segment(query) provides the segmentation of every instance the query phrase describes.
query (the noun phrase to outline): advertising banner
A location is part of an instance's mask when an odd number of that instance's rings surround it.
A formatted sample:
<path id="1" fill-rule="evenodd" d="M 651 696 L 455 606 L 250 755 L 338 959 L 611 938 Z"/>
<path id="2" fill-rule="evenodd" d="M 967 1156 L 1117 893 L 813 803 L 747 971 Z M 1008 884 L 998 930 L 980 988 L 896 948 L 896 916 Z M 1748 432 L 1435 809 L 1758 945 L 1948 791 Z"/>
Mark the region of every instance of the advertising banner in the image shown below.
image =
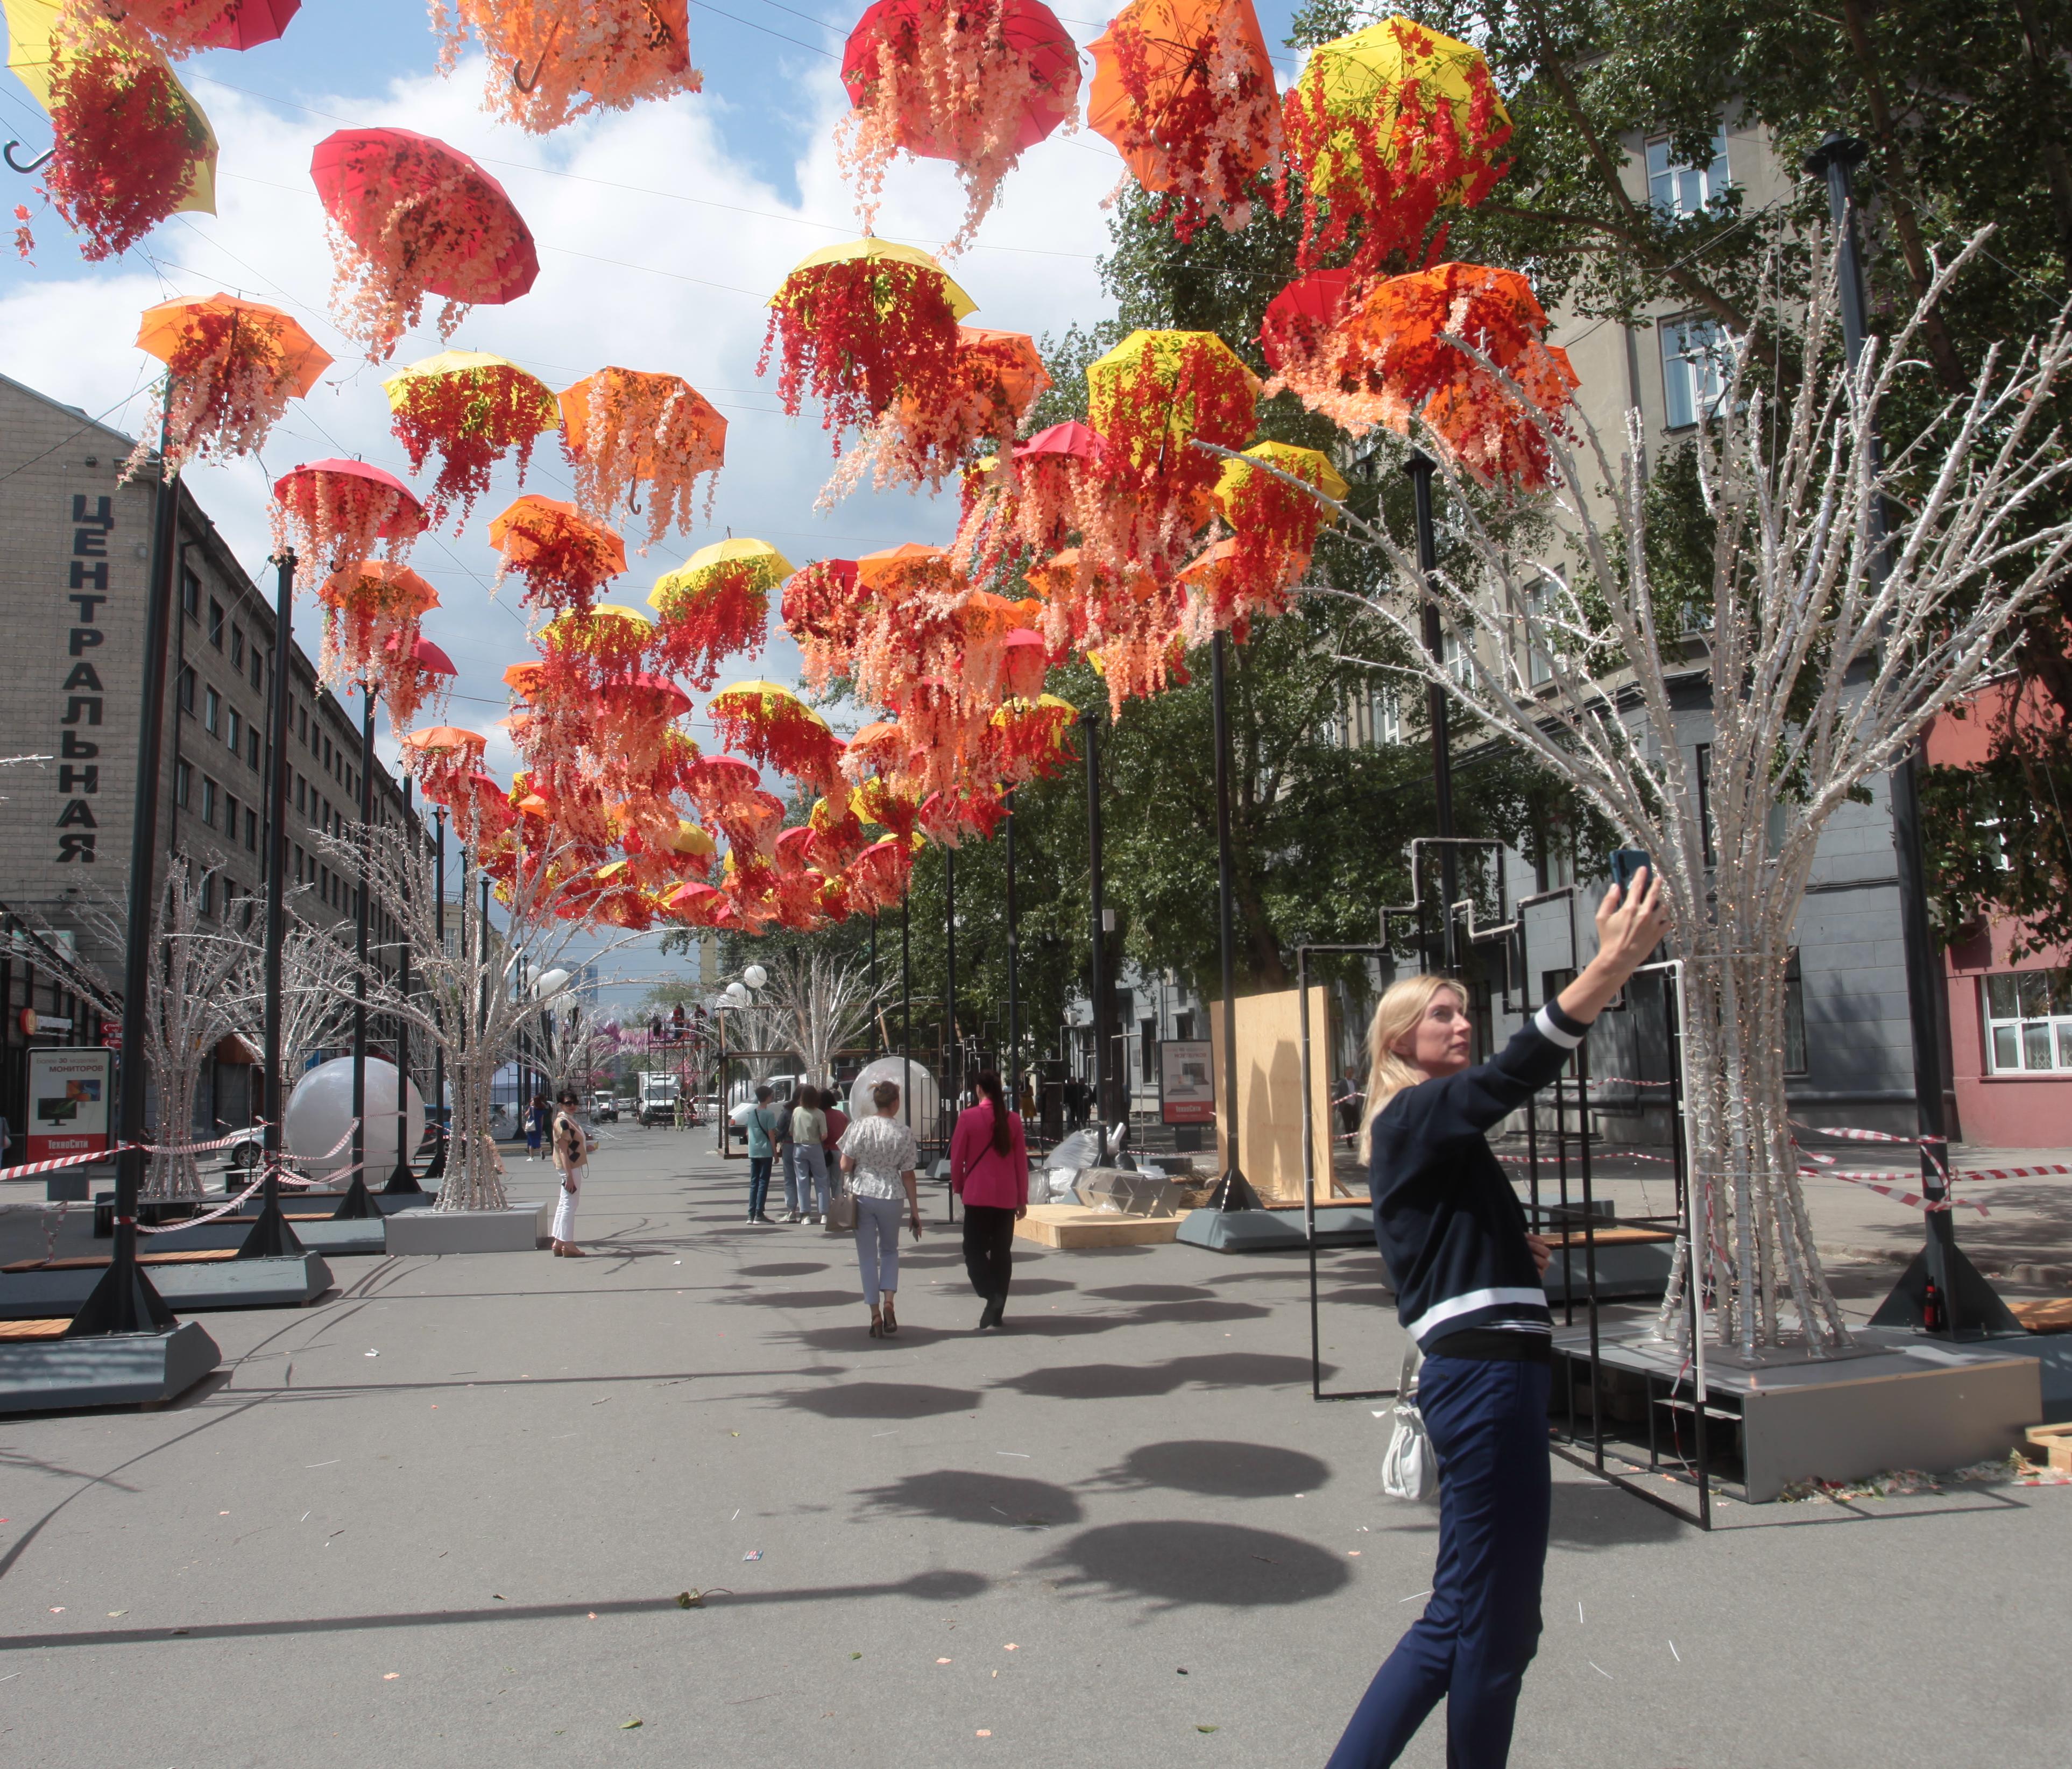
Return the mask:
<path id="1" fill-rule="evenodd" d="M 27 1053 L 27 1160 L 31 1162 L 106 1150 L 110 1147 L 113 1052 L 101 1047 L 31 1048 Z"/>
<path id="2" fill-rule="evenodd" d="M 1211 1046 L 1208 1040 L 1166 1040 L 1158 1043 L 1160 1096 L 1162 1121 L 1169 1125 L 1211 1123 L 1215 1118 L 1215 1091 L 1211 1068 Z"/>

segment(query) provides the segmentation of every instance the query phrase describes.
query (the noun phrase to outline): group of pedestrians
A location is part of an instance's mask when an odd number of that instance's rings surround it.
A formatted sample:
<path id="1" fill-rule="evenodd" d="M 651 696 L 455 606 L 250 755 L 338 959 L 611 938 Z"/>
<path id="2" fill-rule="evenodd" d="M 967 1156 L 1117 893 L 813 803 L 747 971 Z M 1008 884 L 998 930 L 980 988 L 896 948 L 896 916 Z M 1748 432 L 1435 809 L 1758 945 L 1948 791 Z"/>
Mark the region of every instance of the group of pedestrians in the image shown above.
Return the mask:
<path id="1" fill-rule="evenodd" d="M 766 1208 L 773 1170 L 783 1164 L 787 1222 L 826 1225 L 837 1195 L 845 1198 L 844 1216 L 853 1212 L 860 1277 L 873 1338 L 896 1335 L 900 1229 L 903 1223 L 917 1242 L 923 1232 L 918 1192 L 919 1150 L 911 1128 L 902 1119 L 901 1087 L 888 1079 L 873 1085 L 870 1113 L 852 1122 L 833 1092 L 802 1085 L 788 1108 L 776 1101 L 769 1085 L 758 1086 L 753 1105 L 737 1113 L 747 1138 L 749 1165 L 748 1223 L 774 1224 Z M 1001 1327 L 1011 1284 L 1013 1227 L 1027 1209 L 1028 1161 L 1023 1117 L 1010 1107 L 999 1073 L 987 1070 L 973 1077 L 975 1102 L 959 1114 L 950 1145 L 951 1185 L 964 1204 L 963 1245 L 968 1275 L 983 1305 L 980 1331 Z"/>
<path id="2" fill-rule="evenodd" d="M 768 1191 L 774 1170 L 781 1170 L 783 1187 L 783 1223 L 823 1225 L 834 1192 L 831 1183 L 838 1146 L 850 1122 L 837 1091 L 800 1085 L 789 1106 L 776 1100 L 769 1085 L 758 1086 L 753 1105 L 737 1109 L 734 1119 L 746 1132 L 750 1171 L 749 1223 L 774 1225 L 776 1220 L 767 1214 Z"/>

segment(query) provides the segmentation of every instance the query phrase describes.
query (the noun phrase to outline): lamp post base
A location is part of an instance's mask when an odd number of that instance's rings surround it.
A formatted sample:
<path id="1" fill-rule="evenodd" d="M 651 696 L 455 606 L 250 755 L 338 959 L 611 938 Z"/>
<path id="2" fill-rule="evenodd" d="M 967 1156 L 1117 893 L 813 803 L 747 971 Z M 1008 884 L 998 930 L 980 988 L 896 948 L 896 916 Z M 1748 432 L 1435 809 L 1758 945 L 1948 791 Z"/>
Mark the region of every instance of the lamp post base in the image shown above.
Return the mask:
<path id="1" fill-rule="evenodd" d="M 380 1214 L 365 1185 L 364 1174 L 356 1172 L 331 1218 L 335 1220 L 371 1219 Z"/>
<path id="2" fill-rule="evenodd" d="M 1227 1212 L 1262 1208 L 1261 1202 L 1256 1191 L 1238 1167 L 1234 1166 L 1227 1170 L 1219 1178 L 1207 1207 Z"/>

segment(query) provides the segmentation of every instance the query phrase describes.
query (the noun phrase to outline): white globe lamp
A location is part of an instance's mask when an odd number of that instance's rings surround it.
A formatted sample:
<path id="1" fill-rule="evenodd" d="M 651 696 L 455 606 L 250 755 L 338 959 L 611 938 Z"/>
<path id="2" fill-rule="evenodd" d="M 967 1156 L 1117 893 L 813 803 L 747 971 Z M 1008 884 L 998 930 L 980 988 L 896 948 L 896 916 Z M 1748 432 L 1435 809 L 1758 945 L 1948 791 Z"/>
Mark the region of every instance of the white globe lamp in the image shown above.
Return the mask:
<path id="1" fill-rule="evenodd" d="M 305 1172 L 315 1178 L 341 1174 L 352 1165 L 351 1141 L 353 1061 L 342 1056 L 323 1063 L 302 1075 L 290 1096 L 283 1121 L 288 1149 Z M 372 1189 L 384 1184 L 397 1165 L 397 1070 L 390 1061 L 369 1057 L 365 1063 L 364 1176 Z M 414 1083 L 405 1081 L 405 1133 L 413 1155 L 423 1136 L 426 1109 Z"/>

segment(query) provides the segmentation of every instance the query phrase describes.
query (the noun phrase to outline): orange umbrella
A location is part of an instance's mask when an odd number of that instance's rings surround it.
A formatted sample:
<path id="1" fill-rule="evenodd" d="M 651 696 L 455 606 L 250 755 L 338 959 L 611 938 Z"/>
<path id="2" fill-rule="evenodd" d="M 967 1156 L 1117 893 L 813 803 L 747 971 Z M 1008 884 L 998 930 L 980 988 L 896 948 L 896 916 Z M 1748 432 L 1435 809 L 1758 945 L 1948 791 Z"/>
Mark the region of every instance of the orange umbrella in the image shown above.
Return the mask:
<path id="1" fill-rule="evenodd" d="M 587 611 L 598 588 L 610 578 L 624 573 L 627 565 L 623 541 L 617 533 L 589 519 L 571 504 L 529 494 L 521 496 L 491 522 L 489 542 L 504 556 L 498 581 L 514 570 L 525 579 L 527 599 L 561 611 L 570 609 Z"/>
<path id="2" fill-rule="evenodd" d="M 575 469 L 577 500 L 588 512 L 601 516 L 623 505 L 639 513 L 635 496 L 645 487 L 648 533 L 641 550 L 660 539 L 672 523 L 686 534 L 695 526 L 694 499 L 697 480 L 705 477 L 708 521 L 715 478 L 723 464 L 727 421 L 680 376 L 607 366 L 578 382 L 558 396 L 565 447 Z"/>

